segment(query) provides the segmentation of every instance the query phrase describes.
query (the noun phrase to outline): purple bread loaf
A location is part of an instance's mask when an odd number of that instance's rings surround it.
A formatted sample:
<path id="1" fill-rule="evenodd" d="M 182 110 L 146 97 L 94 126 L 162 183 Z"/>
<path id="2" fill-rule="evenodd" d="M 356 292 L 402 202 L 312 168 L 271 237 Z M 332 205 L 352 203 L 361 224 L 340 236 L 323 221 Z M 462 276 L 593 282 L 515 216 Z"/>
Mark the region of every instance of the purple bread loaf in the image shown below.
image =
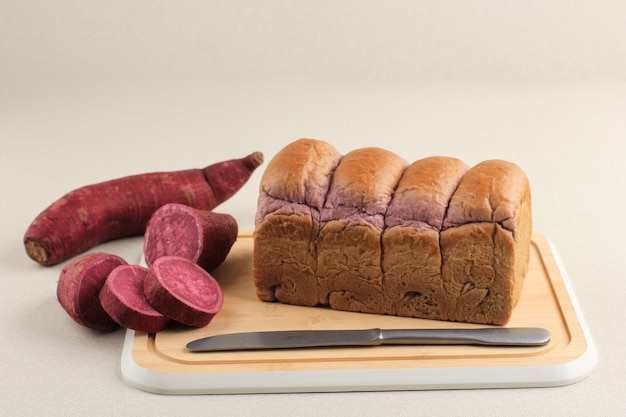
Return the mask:
<path id="1" fill-rule="evenodd" d="M 523 171 L 512 163 L 497 160 L 487 161 L 470 168 L 458 159 L 445 157 L 424 158 L 411 164 L 391 152 L 378 148 L 357 149 L 343 156 L 325 141 L 301 139 L 285 146 L 268 165 L 261 182 L 254 240 L 254 283 L 260 300 L 310 306 L 325 305 L 334 309 L 432 319 L 488 324 L 503 324 L 508 321 L 520 295 L 528 264 L 532 228 L 529 182 Z"/>

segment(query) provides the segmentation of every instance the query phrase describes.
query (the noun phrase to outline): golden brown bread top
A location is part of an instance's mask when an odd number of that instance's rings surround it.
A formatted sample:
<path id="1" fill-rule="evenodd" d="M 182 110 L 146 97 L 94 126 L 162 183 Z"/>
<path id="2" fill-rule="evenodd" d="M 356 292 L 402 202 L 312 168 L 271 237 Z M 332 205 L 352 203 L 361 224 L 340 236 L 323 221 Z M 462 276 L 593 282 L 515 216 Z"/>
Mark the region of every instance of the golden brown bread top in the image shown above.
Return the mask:
<path id="1" fill-rule="evenodd" d="M 325 207 L 334 207 L 341 206 L 356 207 L 362 209 L 369 214 L 384 213 L 402 174 L 407 165 L 406 161 L 394 153 L 377 147 L 370 147 L 353 150 L 344 156 L 334 172 Z"/>
<path id="2" fill-rule="evenodd" d="M 324 208 L 323 218 L 329 219 L 344 215 L 363 213 L 386 216 L 387 227 L 418 220 L 439 230 L 474 222 L 496 222 L 512 232 L 516 231 L 518 213 L 522 205 L 530 204 L 530 190 L 527 176 L 515 163 L 495 159 L 481 162 L 470 169 L 461 161 L 455 158 L 436 156 L 419 160 L 410 165 L 402 158 L 390 151 L 376 147 L 356 149 L 343 156 L 331 145 L 324 141 L 312 139 L 299 139 L 287 145 L 270 161 L 262 177 L 260 187 L 261 195 L 259 212 L 264 213 L 278 206 L 268 200 L 299 204 L 319 209 Z"/>
<path id="3" fill-rule="evenodd" d="M 464 162 L 456 158 L 441 156 L 432 156 L 415 161 L 407 167 L 400 180 L 388 210 L 386 224 L 390 226 L 401 225 L 411 221 L 417 221 L 425 223 L 437 230 L 441 229 L 445 214 L 451 197 L 468 168 Z"/>
<path id="4" fill-rule="evenodd" d="M 322 207 L 328 190 L 331 175 L 341 157 L 340 153 L 329 143 L 319 140 L 302 138 L 289 144 L 276 154 L 267 166 L 260 183 L 260 192 L 275 198 L 301 204 L 308 204 L 314 207 Z"/>
<path id="5" fill-rule="evenodd" d="M 529 182 L 527 176 L 516 164 L 501 160 L 488 160 L 480 163 L 471 168 L 463 177 L 457 189 L 452 197 L 444 223 L 444 227 L 451 227 L 474 222 L 494 222 L 502 224 L 505 228 L 514 232 L 517 227 L 516 218 L 519 210 L 525 200 L 530 204 Z"/>

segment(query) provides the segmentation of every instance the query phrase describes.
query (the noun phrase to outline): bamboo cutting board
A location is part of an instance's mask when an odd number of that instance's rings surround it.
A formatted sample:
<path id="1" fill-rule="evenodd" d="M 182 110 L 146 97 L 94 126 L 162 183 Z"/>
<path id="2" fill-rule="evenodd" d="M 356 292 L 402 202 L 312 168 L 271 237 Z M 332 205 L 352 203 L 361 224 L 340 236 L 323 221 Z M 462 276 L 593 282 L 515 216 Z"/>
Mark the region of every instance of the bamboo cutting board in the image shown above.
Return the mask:
<path id="1" fill-rule="evenodd" d="M 172 327 L 153 335 L 127 330 L 121 364 L 123 378 L 130 384 L 145 391 L 168 394 L 365 391 L 482 388 L 538 387 L 564 385 L 582 380 L 594 370 L 597 359 L 596 352 L 577 304 L 555 250 L 544 236 L 535 231 L 532 242 L 530 265 L 520 300 L 507 327 L 545 327 L 552 333 L 549 345 L 538 347 L 437 346 L 391 346 L 323 348 L 201 353 L 192 353 L 184 349 L 187 343 L 198 338 L 219 334 L 246 331 L 310 329 L 421 328 L 467 328 L 479 325 L 337 311 L 326 308 L 294 306 L 263 302 L 257 299 L 252 278 L 252 257 L 253 241 L 251 233 L 240 234 L 225 263 L 212 273 L 223 288 L 225 297 L 223 310 L 205 328 Z"/>

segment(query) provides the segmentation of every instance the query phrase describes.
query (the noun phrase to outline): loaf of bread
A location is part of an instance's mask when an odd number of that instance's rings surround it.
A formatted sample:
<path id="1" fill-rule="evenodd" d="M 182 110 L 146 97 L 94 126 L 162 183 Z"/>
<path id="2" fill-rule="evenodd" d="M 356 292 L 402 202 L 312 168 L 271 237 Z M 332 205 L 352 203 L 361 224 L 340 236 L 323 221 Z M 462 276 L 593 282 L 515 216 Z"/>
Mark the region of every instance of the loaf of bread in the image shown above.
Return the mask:
<path id="1" fill-rule="evenodd" d="M 519 298 L 528 266 L 532 228 L 530 190 L 526 174 L 515 164 L 499 160 L 484 161 L 471 168 L 456 158 L 438 156 L 421 159 L 409 164 L 398 155 L 380 148 L 361 148 L 343 155 L 327 142 L 311 139 L 301 139 L 286 145 L 269 163 L 261 180 L 254 235 L 253 273 L 258 299 L 307 306 L 326 306 L 339 310 L 485 324 L 506 324 Z"/>

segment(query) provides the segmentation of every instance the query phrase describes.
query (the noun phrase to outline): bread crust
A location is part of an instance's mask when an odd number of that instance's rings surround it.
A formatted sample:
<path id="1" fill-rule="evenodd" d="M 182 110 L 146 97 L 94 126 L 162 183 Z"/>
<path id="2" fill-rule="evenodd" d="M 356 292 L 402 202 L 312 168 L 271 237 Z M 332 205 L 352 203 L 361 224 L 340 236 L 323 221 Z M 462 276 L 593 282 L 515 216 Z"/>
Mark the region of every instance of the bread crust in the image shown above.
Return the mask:
<path id="1" fill-rule="evenodd" d="M 341 158 L 341 154 L 337 151 L 335 147 L 326 142 L 318 140 L 304 138 L 293 142 L 277 153 L 267 165 L 260 182 L 260 195 L 266 195 L 273 198 L 286 201 L 291 203 L 304 204 L 318 209 L 322 207 L 325 201 L 333 171 Z"/>
<path id="2" fill-rule="evenodd" d="M 324 207 L 326 217 L 335 215 L 334 210 L 338 208 L 343 208 L 350 212 L 357 210 L 365 214 L 384 216 L 400 178 L 407 164 L 405 160 L 392 152 L 379 148 L 372 147 L 353 150 L 344 156 L 334 172 L 332 182 Z"/>
<path id="3" fill-rule="evenodd" d="M 521 202 L 530 198 L 528 178 L 518 165 L 510 162 L 501 160 L 486 160 L 474 166 L 464 177 L 450 202 L 450 206 L 444 222 L 444 229 L 465 224 L 469 222 L 492 222 L 499 223 L 506 229 L 515 233 L 522 218 L 520 211 L 522 207 Z"/>

